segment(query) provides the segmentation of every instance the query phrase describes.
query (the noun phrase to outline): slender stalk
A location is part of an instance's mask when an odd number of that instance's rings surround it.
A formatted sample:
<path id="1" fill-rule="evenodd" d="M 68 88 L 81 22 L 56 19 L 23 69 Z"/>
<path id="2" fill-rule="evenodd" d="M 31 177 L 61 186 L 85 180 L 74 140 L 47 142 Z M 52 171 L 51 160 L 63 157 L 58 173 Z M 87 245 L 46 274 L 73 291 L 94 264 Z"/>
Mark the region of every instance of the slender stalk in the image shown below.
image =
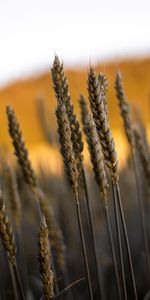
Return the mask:
<path id="1" fill-rule="evenodd" d="M 107 226 L 109 239 L 110 245 L 113 261 L 114 266 L 115 274 L 117 289 L 118 297 L 120 300 L 122 299 L 121 294 L 120 283 L 118 271 L 117 264 L 117 260 L 116 256 L 114 243 L 111 227 L 110 217 L 108 208 L 107 201 L 104 201 L 104 208 L 106 219 Z"/>
<path id="2" fill-rule="evenodd" d="M 20 297 L 21 300 L 25 300 L 25 296 L 23 290 L 20 278 L 18 271 L 18 269 L 17 264 L 14 264 L 13 267 L 14 274 L 15 276 L 16 282 L 18 289 L 18 290 Z"/>
<path id="3" fill-rule="evenodd" d="M 84 167 L 83 166 L 82 172 L 83 182 L 84 186 L 85 194 L 87 209 L 88 217 L 89 221 L 89 225 L 90 233 L 92 244 L 94 259 L 96 272 L 96 276 L 98 285 L 99 292 L 99 296 L 102 300 L 104 298 L 102 290 L 103 290 L 102 284 L 100 280 L 98 264 L 98 260 L 97 256 L 96 245 L 95 233 L 94 229 L 93 218 L 91 210 L 91 206 L 89 198 L 88 189 L 86 180 L 86 176 Z"/>
<path id="4" fill-rule="evenodd" d="M 79 228 L 80 235 L 82 247 L 83 256 L 85 268 L 88 285 L 88 288 L 90 299 L 93 300 L 93 297 L 92 288 L 90 274 L 88 262 L 86 249 L 84 235 L 83 231 L 81 215 L 79 199 L 78 198 L 78 194 L 79 193 L 75 192 L 75 199 L 77 215 Z"/>
<path id="5" fill-rule="evenodd" d="M 119 248 L 119 253 L 121 266 L 121 270 L 122 280 L 123 286 L 124 298 L 127 300 L 127 294 L 125 278 L 124 265 L 123 256 L 122 245 L 121 236 L 119 220 L 118 209 L 117 200 L 116 196 L 115 187 L 112 181 L 113 198 L 114 200 L 115 219 L 117 231 L 117 235 Z"/>
<path id="6" fill-rule="evenodd" d="M 123 210 L 121 197 L 120 190 L 118 182 L 116 182 L 115 185 L 116 192 L 118 203 L 120 213 L 123 229 L 124 236 L 125 240 L 126 250 L 127 250 L 127 254 L 129 265 L 130 272 L 131 276 L 132 284 L 133 288 L 134 298 L 136 300 L 138 299 L 137 294 L 136 286 L 135 282 L 135 278 L 133 269 L 132 260 L 131 256 L 129 243 L 127 231 L 126 226 L 125 217 L 124 219 L 124 214 Z"/>
<path id="7" fill-rule="evenodd" d="M 148 239 L 146 226 L 144 210 L 143 202 L 141 194 L 140 186 L 139 182 L 137 166 L 136 158 L 136 154 L 134 149 L 132 146 L 132 162 L 134 171 L 136 187 L 137 199 L 139 204 L 140 212 L 141 222 L 143 234 L 144 244 L 145 250 L 145 254 L 147 265 L 147 269 L 149 277 L 150 279 L 150 258 L 149 254 Z"/>
<path id="8" fill-rule="evenodd" d="M 58 299 L 63 295 L 69 292 L 70 289 L 85 279 L 84 277 L 80 279 L 79 279 L 74 282 L 70 284 L 65 288 L 58 294 L 53 297 L 52 299 Z"/>
<path id="9" fill-rule="evenodd" d="M 69 277 L 68 270 L 66 267 L 63 271 L 62 277 L 63 275 L 64 289 L 65 289 L 70 285 L 70 281 Z M 69 300 L 73 300 L 74 299 L 73 295 L 72 288 L 70 287 L 66 296 L 66 300 L 68 299 Z"/>
<path id="10" fill-rule="evenodd" d="M 19 264 L 18 262 L 18 268 L 22 284 L 25 296 L 27 295 L 27 293 L 29 286 L 28 273 L 26 260 L 24 248 L 21 232 L 20 228 L 17 228 L 16 226 L 16 240 L 18 247 L 18 252 L 19 258 L 18 256 L 19 260 L 17 261 L 21 261 L 23 266 L 23 269 Z M 20 267 L 22 268 L 19 268 Z"/>
<path id="11" fill-rule="evenodd" d="M 9 263 L 9 267 L 12 281 L 12 285 L 14 296 L 16 300 L 19 300 L 17 288 L 15 276 L 12 264 L 9 262 L 7 263 Z"/>

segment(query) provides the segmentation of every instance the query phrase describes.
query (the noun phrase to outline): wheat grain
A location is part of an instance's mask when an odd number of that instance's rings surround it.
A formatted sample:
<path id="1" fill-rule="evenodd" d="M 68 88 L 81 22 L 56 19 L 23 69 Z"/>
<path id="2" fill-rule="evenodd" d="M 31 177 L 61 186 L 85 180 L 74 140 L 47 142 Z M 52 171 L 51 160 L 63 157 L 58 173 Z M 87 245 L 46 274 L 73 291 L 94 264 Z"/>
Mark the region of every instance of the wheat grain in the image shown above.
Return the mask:
<path id="1" fill-rule="evenodd" d="M 52 208 L 47 198 L 40 188 L 36 188 L 35 191 L 34 190 L 36 196 L 40 203 L 40 205 L 44 214 L 48 228 L 49 232 L 51 247 L 54 248 L 57 255 L 57 261 L 60 268 L 63 269 L 65 268 L 65 256 L 66 248 L 63 239 L 62 233 L 56 222 L 53 209 Z"/>
<path id="2" fill-rule="evenodd" d="M 114 182 L 118 182 L 118 165 L 117 154 L 114 141 L 111 130 L 109 126 L 107 118 L 104 109 L 103 97 L 100 91 L 100 87 L 98 79 L 96 74 L 93 68 L 91 66 L 88 76 L 88 85 L 89 99 L 92 112 L 95 123 L 102 148 L 105 160 L 105 162 L 107 166 L 110 170 L 111 176 Z"/>
<path id="3" fill-rule="evenodd" d="M 77 184 L 78 174 L 77 166 L 73 150 L 73 147 L 71 137 L 71 131 L 69 122 L 68 117 L 66 111 L 65 105 L 61 103 L 62 104 L 59 104 L 56 111 L 56 115 L 57 119 L 59 140 L 61 148 L 61 151 L 63 158 L 66 171 L 68 180 L 70 184 L 74 191 L 76 191 L 78 183 Z"/>
<path id="4" fill-rule="evenodd" d="M 143 169 L 145 176 L 145 178 L 148 184 L 148 188 L 150 189 L 150 161 L 149 157 L 145 148 L 145 145 L 143 139 L 142 133 L 140 129 L 140 127 L 136 126 L 135 125 L 134 130 L 135 141 L 137 148 L 138 152 L 142 163 Z"/>
<path id="5" fill-rule="evenodd" d="M 18 159 L 19 164 L 23 173 L 25 182 L 28 184 L 31 190 L 35 195 L 36 196 L 38 195 L 37 199 L 39 200 L 41 210 L 43 211 L 43 207 L 46 215 L 46 218 L 49 225 L 49 235 L 54 248 L 56 253 L 56 257 L 58 262 L 58 265 L 61 261 L 61 266 L 65 264 L 65 255 L 64 251 L 65 247 L 63 242 L 63 238 L 60 230 L 55 219 L 52 207 L 51 208 L 50 203 L 47 204 L 44 198 L 44 197 L 39 196 L 39 190 L 40 190 L 38 185 L 36 176 L 28 157 L 28 152 L 26 148 L 25 143 L 23 139 L 19 124 L 15 115 L 15 113 L 12 107 L 8 106 L 7 109 L 8 118 L 9 124 L 9 131 L 12 138 L 13 144 L 15 149 L 15 153 Z M 43 194 L 41 190 L 40 195 Z"/>
<path id="6" fill-rule="evenodd" d="M 98 74 L 98 78 L 100 85 L 100 91 L 103 103 L 105 113 L 107 118 L 108 118 L 108 112 L 107 97 L 106 99 L 107 95 L 108 87 L 108 82 L 106 77 L 104 73 L 100 72 L 102 73 Z"/>
<path id="7" fill-rule="evenodd" d="M 86 135 L 89 149 L 91 160 L 93 167 L 93 171 L 95 175 L 95 179 L 97 183 L 100 188 L 100 192 L 103 200 L 106 201 L 107 195 L 108 182 L 107 180 L 104 163 L 103 160 L 103 156 L 96 129 L 94 122 L 91 115 L 89 113 L 88 117 L 84 123 L 84 128 Z"/>
<path id="8" fill-rule="evenodd" d="M 55 58 L 52 69 L 51 70 L 53 82 L 53 84 L 56 96 L 58 103 L 62 102 L 65 106 L 66 108 L 66 112 L 68 116 L 69 121 L 71 130 L 71 137 L 73 146 L 73 150 L 75 154 L 75 158 L 77 159 L 77 164 L 79 172 L 82 168 L 82 162 L 83 158 L 82 154 L 83 148 L 82 134 L 81 132 L 80 125 L 74 112 L 74 107 L 72 103 L 71 97 L 69 93 L 69 91 L 68 82 L 66 77 L 64 71 L 63 63 L 60 63 L 58 56 L 55 56 Z"/>
<path id="9" fill-rule="evenodd" d="M 12 217 L 17 227 L 20 226 L 21 208 L 19 196 L 17 184 L 16 180 L 15 175 L 11 166 L 7 165 L 6 170 L 6 179 L 7 183 L 8 197 L 9 195 L 11 209 Z"/>
<path id="10" fill-rule="evenodd" d="M 9 218 L 7 214 L 5 205 L 3 199 L 2 193 L 0 190 L 0 234 L 2 241 L 3 244 L 6 251 L 8 255 L 9 260 L 14 266 L 16 263 L 16 245 L 15 243 L 14 236 L 11 224 Z"/>
<path id="11" fill-rule="evenodd" d="M 38 237 L 39 237 L 39 253 L 38 257 L 39 263 L 39 268 L 42 282 L 43 286 L 43 291 L 45 299 L 48 300 L 52 299 L 54 295 L 53 284 L 54 277 L 53 273 L 51 269 L 50 258 L 49 239 L 49 233 L 44 216 L 43 218 L 40 225 Z"/>
<path id="12" fill-rule="evenodd" d="M 18 122 L 14 111 L 12 107 L 11 106 L 7 106 L 7 112 L 8 120 L 9 132 L 12 139 L 12 143 L 13 143 L 15 151 L 15 155 L 17 156 L 18 162 L 21 168 L 24 179 L 26 183 L 32 187 L 35 187 L 37 183 L 37 179 L 35 174 L 32 168 L 31 163 L 28 156 L 28 151 L 25 145 L 25 143 L 23 139 L 21 130 L 20 129 L 19 122 Z"/>
<path id="13" fill-rule="evenodd" d="M 127 97 L 124 90 L 121 73 L 117 71 L 115 83 L 116 94 L 117 96 L 120 109 L 120 111 L 124 124 L 124 126 L 127 138 L 130 144 L 133 145 L 134 141 L 133 137 L 133 133 L 131 117 L 131 113 L 130 106 L 128 102 Z"/>

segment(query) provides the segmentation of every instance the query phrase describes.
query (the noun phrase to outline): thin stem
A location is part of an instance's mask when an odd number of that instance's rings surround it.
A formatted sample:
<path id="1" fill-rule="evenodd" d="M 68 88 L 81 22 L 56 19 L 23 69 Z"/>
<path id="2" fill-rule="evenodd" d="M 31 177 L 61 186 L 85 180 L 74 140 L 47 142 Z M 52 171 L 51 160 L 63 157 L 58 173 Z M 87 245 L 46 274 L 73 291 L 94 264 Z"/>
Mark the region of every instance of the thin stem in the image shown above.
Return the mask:
<path id="1" fill-rule="evenodd" d="M 69 276 L 67 268 L 65 266 L 65 268 L 62 272 L 63 275 L 64 289 L 69 286 L 70 282 L 69 284 Z M 71 300 L 73 300 L 74 299 L 73 294 L 71 287 L 70 287 L 68 291 L 66 299 Z"/>
<path id="2" fill-rule="evenodd" d="M 12 285 L 14 296 L 16 300 L 19 299 L 17 289 L 16 281 L 13 268 L 12 264 L 9 262 L 7 263 L 9 263 L 9 267 L 12 281 Z"/>
<path id="3" fill-rule="evenodd" d="M 93 218 L 91 209 L 91 205 L 90 203 L 88 191 L 86 179 L 86 176 L 84 167 L 83 166 L 82 173 L 83 181 L 84 185 L 85 195 L 87 208 L 89 223 L 90 234 L 91 238 L 93 251 L 94 257 L 95 266 L 96 270 L 96 276 L 98 285 L 99 293 L 99 298 L 103 299 L 102 294 L 103 296 L 102 290 L 103 290 L 102 286 L 102 282 L 101 284 L 100 279 L 98 267 L 98 261 L 96 247 L 96 243 L 94 227 Z"/>
<path id="4" fill-rule="evenodd" d="M 61 291 L 58 293 L 60 294 L 58 294 L 51 299 L 58 299 L 63 295 L 66 293 L 73 287 L 77 284 L 84 280 L 86 278 L 82 277 L 84 278 L 79 279 L 72 283 Z"/>
<path id="5" fill-rule="evenodd" d="M 137 199 L 139 204 L 140 212 L 141 222 L 143 234 L 144 243 L 145 251 L 145 255 L 147 264 L 147 268 L 149 279 L 150 277 L 150 258 L 149 254 L 148 239 L 146 227 L 145 218 L 144 210 L 143 201 L 141 194 L 140 185 L 138 175 L 137 165 L 136 158 L 136 154 L 134 149 L 132 146 L 132 160 L 134 172 L 135 178 L 136 187 Z"/>
<path id="6" fill-rule="evenodd" d="M 16 282 L 18 289 L 18 290 L 20 297 L 21 300 L 25 300 L 25 296 L 23 290 L 20 278 L 18 271 L 17 264 L 14 264 L 13 267 L 14 274 L 15 276 Z"/>
<path id="7" fill-rule="evenodd" d="M 16 227 L 15 232 L 16 230 L 16 238 L 18 249 L 18 253 L 21 259 L 22 263 L 24 267 L 18 272 L 20 272 L 20 276 L 22 280 L 23 289 L 26 296 L 27 294 L 27 293 L 29 285 L 28 276 L 28 272 L 27 267 L 25 254 L 24 250 L 22 237 L 21 232 L 21 228 L 17 226 L 14 227 Z"/>
<path id="8" fill-rule="evenodd" d="M 78 193 L 76 191 L 75 194 L 75 198 L 77 214 L 79 228 L 80 236 L 81 240 L 82 248 L 83 255 L 85 268 L 88 285 L 88 287 L 90 298 L 92 300 L 93 300 L 93 297 L 92 288 L 90 274 L 88 262 L 86 249 L 84 236 L 83 231 L 81 216 L 80 205 L 78 197 Z"/>
<path id="9" fill-rule="evenodd" d="M 114 184 L 112 182 L 112 187 L 114 203 L 115 217 L 116 226 L 117 230 L 117 236 L 118 240 L 119 252 L 121 267 L 121 271 L 123 286 L 124 298 L 127 300 L 127 294 L 125 278 L 124 263 L 123 258 L 122 243 L 121 238 L 120 225 L 118 212 L 118 208 L 116 195 L 115 188 Z"/>
<path id="10" fill-rule="evenodd" d="M 137 294 L 136 286 L 135 282 L 135 278 L 133 268 L 131 256 L 129 243 L 127 231 L 126 226 L 125 217 L 124 219 L 124 214 L 123 210 L 121 197 L 120 190 L 118 183 L 115 183 L 115 187 L 117 196 L 119 209 L 122 223 L 124 236 L 125 240 L 126 250 L 127 250 L 127 254 L 129 265 L 129 266 L 132 282 L 134 297 L 135 300 L 137 300 L 138 299 Z"/>
<path id="11" fill-rule="evenodd" d="M 116 256 L 114 243 L 111 227 L 110 218 L 107 202 L 107 200 L 105 200 L 104 205 L 105 212 L 107 225 L 108 233 L 110 244 L 110 246 L 112 254 L 114 268 L 115 272 L 115 276 L 116 280 L 117 290 L 118 296 L 120 300 L 122 299 L 121 294 L 120 283 L 118 271 L 117 265 L 117 261 Z"/>

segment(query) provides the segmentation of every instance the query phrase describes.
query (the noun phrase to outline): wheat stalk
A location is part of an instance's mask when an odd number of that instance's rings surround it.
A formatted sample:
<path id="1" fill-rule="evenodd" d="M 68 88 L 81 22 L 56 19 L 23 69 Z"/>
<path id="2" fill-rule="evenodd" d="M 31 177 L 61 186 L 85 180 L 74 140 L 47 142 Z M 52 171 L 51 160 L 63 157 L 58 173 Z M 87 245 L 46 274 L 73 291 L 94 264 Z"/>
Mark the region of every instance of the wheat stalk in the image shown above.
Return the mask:
<path id="1" fill-rule="evenodd" d="M 91 205 L 91 203 L 88 190 L 88 186 L 86 178 L 86 174 L 84 166 L 83 165 L 82 172 L 82 178 L 81 182 L 79 186 L 81 186 L 81 188 L 80 196 L 82 191 L 86 192 L 85 193 L 85 198 L 88 216 L 89 232 L 90 232 L 91 240 L 91 244 L 93 251 L 95 265 L 96 271 L 96 279 L 97 279 L 99 295 L 97 295 L 103 299 L 104 299 L 104 291 L 102 282 L 101 277 L 102 279 L 102 274 L 100 274 L 101 270 L 100 266 L 99 268 L 97 253 L 96 248 L 96 239 L 94 227 L 94 223 Z M 88 118 L 89 110 L 84 96 L 81 93 L 79 100 L 80 109 L 81 115 L 81 119 L 83 127 L 84 127 L 84 120 L 86 120 Z"/>
<path id="2" fill-rule="evenodd" d="M 134 298 L 137 299 L 137 295 L 134 275 L 132 262 L 126 226 L 120 193 L 119 185 L 118 166 L 117 154 L 114 141 L 108 121 L 108 119 L 105 113 L 103 99 L 103 94 L 100 90 L 100 87 L 97 75 L 91 66 L 88 77 L 88 83 L 89 99 L 93 116 L 99 137 L 100 142 L 102 147 L 103 153 L 105 160 L 105 162 L 110 171 L 113 186 L 116 191 L 117 200 L 118 204 L 119 210 L 121 216 L 121 220 L 127 253 L 129 265 L 133 288 Z M 117 228 L 117 232 L 120 233 L 120 223 L 115 212 L 115 217 Z M 122 260 L 123 255 L 122 254 L 122 246 L 120 242 L 119 235 L 118 236 L 118 240 L 120 252 L 120 260 Z M 124 295 L 126 299 L 126 288 L 124 285 Z M 124 266 L 122 272 L 122 278 L 124 278 Z M 125 264 L 121 261 L 121 266 Z M 123 281 L 125 285 L 125 281 L 123 280 Z"/>
<path id="3" fill-rule="evenodd" d="M 117 290 L 119 299 L 121 299 L 121 292 L 119 276 L 117 266 L 117 262 L 114 244 L 114 239 L 113 241 L 111 226 L 109 212 L 107 202 L 107 194 L 108 184 L 103 157 L 101 146 L 99 142 L 99 139 L 97 133 L 95 124 L 91 115 L 90 112 L 83 118 L 84 129 L 86 136 L 89 150 L 94 173 L 96 182 L 97 182 L 102 200 L 106 218 L 109 237 L 112 255 L 115 273 L 116 278 Z"/>
<path id="4" fill-rule="evenodd" d="M 14 111 L 12 107 L 8 106 L 7 109 L 8 120 L 9 130 L 15 150 L 15 153 L 17 157 L 25 181 L 28 185 L 31 190 L 37 198 L 39 201 L 40 207 L 40 212 L 39 210 L 40 216 L 44 209 L 47 223 L 49 226 L 49 235 L 54 248 L 56 253 L 56 256 L 58 263 L 62 262 L 62 257 L 63 259 L 63 265 L 65 265 L 65 256 L 63 239 L 61 231 L 58 226 L 54 216 L 53 210 L 49 202 L 47 206 L 46 198 L 42 197 L 40 192 L 39 194 L 39 190 L 41 190 L 38 185 L 36 176 L 29 160 L 28 153 L 25 143 L 23 139 L 21 130 Z M 53 228 L 53 231 L 50 229 Z"/>
<path id="5" fill-rule="evenodd" d="M 54 294 L 53 285 L 54 277 L 53 273 L 51 269 L 50 258 L 49 239 L 49 231 L 44 216 L 41 222 L 38 235 L 39 245 L 39 252 L 38 256 L 39 266 L 40 273 L 43 286 L 43 290 L 44 296 L 46 300 L 53 299 Z"/>
<path id="6" fill-rule="evenodd" d="M 57 129 L 59 137 L 60 146 L 60 150 L 62 154 L 64 162 L 66 172 L 68 180 L 73 191 L 75 200 L 79 229 L 83 255 L 87 279 L 88 283 L 88 287 L 90 298 L 92 300 L 93 298 L 92 288 L 88 262 L 87 257 L 87 252 L 86 248 L 84 235 L 83 231 L 82 222 L 78 192 L 78 174 L 77 161 L 75 157 L 75 154 L 73 150 L 73 145 L 71 137 L 71 130 L 69 120 L 64 103 L 60 102 L 57 107 L 56 114 L 58 127 Z"/>
<path id="7" fill-rule="evenodd" d="M 122 77 L 120 72 L 118 72 L 116 76 L 115 85 L 117 97 L 118 98 L 121 115 L 123 119 L 126 135 L 130 145 L 131 145 L 132 157 L 133 166 L 135 175 L 137 197 L 139 204 L 140 211 L 141 223 L 143 234 L 144 241 L 145 253 L 147 264 L 148 272 L 150 278 L 150 262 L 148 246 L 148 240 L 146 228 L 144 212 L 143 201 L 141 193 L 139 186 L 139 182 L 137 166 L 136 159 L 135 138 L 136 133 L 134 134 L 133 130 L 133 126 L 132 124 L 130 107 L 123 85 Z"/>

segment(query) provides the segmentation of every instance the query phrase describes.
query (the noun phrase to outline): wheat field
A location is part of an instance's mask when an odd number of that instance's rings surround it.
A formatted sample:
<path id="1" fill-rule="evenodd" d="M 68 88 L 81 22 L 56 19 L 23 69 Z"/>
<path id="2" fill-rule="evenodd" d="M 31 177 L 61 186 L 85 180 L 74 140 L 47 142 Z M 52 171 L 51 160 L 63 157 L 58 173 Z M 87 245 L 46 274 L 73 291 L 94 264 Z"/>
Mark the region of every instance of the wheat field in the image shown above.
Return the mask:
<path id="1" fill-rule="evenodd" d="M 0 295 L 1 299 L 92 299 L 136 299 L 143 300 L 150 299 L 150 232 L 149 219 L 150 209 L 149 205 L 150 197 L 150 154 L 146 128 L 142 118 L 142 113 L 135 107 L 131 107 L 127 92 L 124 87 L 123 74 L 118 70 L 113 79 L 113 89 L 120 114 L 128 148 L 128 155 L 121 153 L 125 158 L 121 167 L 110 120 L 108 97 L 110 86 L 109 79 L 104 72 L 100 72 L 90 65 L 86 74 L 86 94 L 81 90 L 78 96 L 78 109 L 80 116 L 76 114 L 70 91 L 69 84 L 62 61 L 56 55 L 50 71 L 50 76 L 55 96 L 55 113 L 52 117 L 56 119 L 57 129 L 53 132 L 45 109 L 43 96 L 39 97 L 36 103 L 39 116 L 39 128 L 44 134 L 47 145 L 47 151 L 43 154 L 44 164 L 37 162 L 38 168 L 33 164 L 24 139 L 24 128 L 20 121 L 20 117 L 9 103 L 5 106 L 7 122 L 7 132 L 12 147 L 1 149 L 1 180 L 0 203 L 0 236 L 1 240 L 0 273 Z M 121 149 L 124 138 L 120 135 L 119 141 Z M 49 161 L 52 161 L 53 170 L 48 168 Z M 56 149 L 60 151 L 60 156 L 56 154 Z"/>

